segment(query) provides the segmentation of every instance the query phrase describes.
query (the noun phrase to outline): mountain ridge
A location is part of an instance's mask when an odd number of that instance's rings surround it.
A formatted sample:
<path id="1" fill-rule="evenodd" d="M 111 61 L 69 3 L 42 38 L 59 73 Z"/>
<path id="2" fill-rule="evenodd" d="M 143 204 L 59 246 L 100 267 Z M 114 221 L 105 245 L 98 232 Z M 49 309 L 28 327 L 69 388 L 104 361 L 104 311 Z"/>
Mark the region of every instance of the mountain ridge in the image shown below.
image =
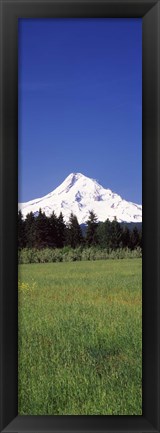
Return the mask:
<path id="1" fill-rule="evenodd" d="M 77 217 L 79 224 L 85 223 L 88 219 L 90 210 L 96 214 L 98 221 L 105 221 L 107 218 L 112 221 L 116 217 L 117 221 L 122 222 L 142 222 L 142 205 L 141 205 L 124 200 L 121 196 L 113 192 L 111 189 L 105 188 L 98 183 L 97 180 L 85 176 L 81 173 L 70 173 L 59 186 L 45 196 L 23 203 L 19 203 L 18 207 L 22 212 L 24 219 L 28 213 L 32 212 L 35 214 L 41 209 L 48 217 L 54 211 L 57 216 L 62 212 L 65 222 L 68 222 L 71 212 L 73 212 Z"/>

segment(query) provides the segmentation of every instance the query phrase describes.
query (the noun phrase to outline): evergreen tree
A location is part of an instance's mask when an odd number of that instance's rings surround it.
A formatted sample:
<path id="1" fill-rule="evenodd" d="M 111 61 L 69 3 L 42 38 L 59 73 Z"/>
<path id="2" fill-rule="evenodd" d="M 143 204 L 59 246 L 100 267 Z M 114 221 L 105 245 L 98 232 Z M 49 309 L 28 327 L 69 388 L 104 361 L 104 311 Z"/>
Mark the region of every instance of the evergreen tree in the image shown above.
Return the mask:
<path id="1" fill-rule="evenodd" d="M 108 218 L 105 222 L 102 222 L 98 224 L 97 231 L 96 230 L 98 240 L 98 244 L 103 248 L 107 248 L 107 249 L 111 248 L 111 223 Z"/>
<path id="2" fill-rule="evenodd" d="M 81 228 L 79 224 L 76 216 L 72 213 L 71 214 L 69 220 L 68 230 L 68 234 L 69 240 L 68 238 L 69 245 L 73 248 L 74 248 L 81 244 L 83 240 L 83 238 Z"/>
<path id="3" fill-rule="evenodd" d="M 125 248 L 131 248 L 131 237 L 129 228 L 126 225 L 123 229 L 122 236 L 122 246 Z"/>
<path id="4" fill-rule="evenodd" d="M 28 213 L 25 220 L 25 229 L 26 243 L 26 247 L 31 248 L 35 247 L 36 235 L 35 218 L 32 212 Z"/>
<path id="5" fill-rule="evenodd" d="M 134 249 L 138 247 L 139 245 L 140 247 L 140 237 L 139 232 L 136 226 L 135 226 L 131 233 L 131 248 Z"/>
<path id="6" fill-rule="evenodd" d="M 118 223 L 116 218 L 112 221 L 111 225 L 110 240 L 110 245 L 112 249 L 116 249 L 120 247 L 122 247 L 122 229 L 120 223 Z"/>
<path id="7" fill-rule="evenodd" d="M 49 219 L 49 231 L 48 246 L 51 247 L 58 247 L 58 219 L 54 212 L 55 211 L 53 211 Z"/>
<path id="8" fill-rule="evenodd" d="M 26 246 L 26 242 L 25 227 L 25 220 L 24 222 L 22 215 L 22 213 L 19 209 L 18 216 L 18 248 L 21 249 L 25 247 Z"/>
<path id="9" fill-rule="evenodd" d="M 139 233 L 139 245 L 142 250 L 142 230 L 140 230 Z"/>
<path id="10" fill-rule="evenodd" d="M 60 212 L 60 214 L 57 220 L 57 247 L 62 248 L 65 244 L 66 228 L 64 221 L 62 212 Z"/>
<path id="11" fill-rule="evenodd" d="M 100 222 L 97 227 L 96 231 L 97 237 L 97 244 L 102 248 L 106 247 L 105 240 L 105 234 L 104 223 L 102 222 Z"/>
<path id="12" fill-rule="evenodd" d="M 97 218 L 93 211 L 90 211 L 89 214 L 89 218 L 87 222 L 86 239 L 86 241 L 87 245 L 91 246 L 92 245 L 96 245 L 98 241 L 97 233 L 96 232 L 98 224 L 97 222 Z"/>
<path id="13" fill-rule="evenodd" d="M 36 248 L 43 248 L 47 246 L 48 245 L 49 231 L 49 220 L 46 216 L 44 212 L 42 213 L 41 209 L 39 209 L 39 215 L 36 217 L 35 222 L 35 230 L 36 234 L 35 239 L 35 244 Z"/>

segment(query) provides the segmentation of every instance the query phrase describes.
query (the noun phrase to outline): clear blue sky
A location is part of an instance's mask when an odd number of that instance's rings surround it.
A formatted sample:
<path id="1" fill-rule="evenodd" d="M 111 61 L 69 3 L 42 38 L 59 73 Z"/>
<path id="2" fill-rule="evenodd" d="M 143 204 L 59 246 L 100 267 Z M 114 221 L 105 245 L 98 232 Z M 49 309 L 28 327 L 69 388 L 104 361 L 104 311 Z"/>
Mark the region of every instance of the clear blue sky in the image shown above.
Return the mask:
<path id="1" fill-rule="evenodd" d="M 43 196 L 54 189 L 72 172 L 80 172 L 99 181 L 104 187 L 109 188 L 126 199 L 140 204 L 142 200 L 142 19 L 19 19 L 19 201 L 26 201 Z"/>

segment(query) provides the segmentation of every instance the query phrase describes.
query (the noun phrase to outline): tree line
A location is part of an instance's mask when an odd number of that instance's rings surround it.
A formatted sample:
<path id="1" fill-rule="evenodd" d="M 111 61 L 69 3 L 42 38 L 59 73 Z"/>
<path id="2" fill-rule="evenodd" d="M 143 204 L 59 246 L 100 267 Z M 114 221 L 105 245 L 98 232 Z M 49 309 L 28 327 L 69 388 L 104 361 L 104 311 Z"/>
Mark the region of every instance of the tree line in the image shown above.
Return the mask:
<path id="1" fill-rule="evenodd" d="M 115 250 L 119 248 L 128 248 L 133 250 L 139 247 L 142 248 L 142 230 L 139 231 L 136 226 L 131 230 L 126 226 L 122 226 L 115 218 L 112 222 L 108 219 L 104 222 L 98 222 L 96 216 L 93 211 L 90 211 L 89 217 L 87 223 L 85 233 L 80 226 L 77 217 L 72 212 L 70 215 L 69 222 L 65 224 L 64 218 L 62 213 L 57 217 L 53 210 L 51 216 L 47 217 L 44 212 L 40 209 L 37 217 L 31 211 L 23 220 L 22 211 L 18 211 L 18 249 L 21 250 L 25 248 L 34 248 L 38 249 L 49 248 L 62 248 L 69 245 L 73 249 L 79 246 L 86 247 L 96 246 L 102 248 L 106 248 L 109 250 Z"/>

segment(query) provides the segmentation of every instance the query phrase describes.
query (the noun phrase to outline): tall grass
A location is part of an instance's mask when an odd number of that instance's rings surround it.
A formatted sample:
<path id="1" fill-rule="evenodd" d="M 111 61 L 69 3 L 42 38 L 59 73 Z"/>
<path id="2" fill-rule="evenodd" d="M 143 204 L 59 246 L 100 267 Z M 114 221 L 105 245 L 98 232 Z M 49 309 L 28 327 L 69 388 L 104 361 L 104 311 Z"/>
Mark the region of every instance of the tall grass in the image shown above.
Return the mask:
<path id="1" fill-rule="evenodd" d="M 71 414 L 78 415 L 142 415 L 142 370 L 141 357 L 142 353 L 141 298 L 142 285 L 141 280 L 141 259 L 108 261 L 87 261 L 63 263 L 19 265 L 19 411 L 19 415 L 66 415 Z"/>
<path id="2" fill-rule="evenodd" d="M 114 250 L 96 247 L 83 247 L 81 246 L 74 249 L 68 246 L 61 248 L 45 248 L 41 249 L 29 248 L 25 248 L 19 251 L 18 258 L 19 264 L 38 263 L 45 263 L 64 262 L 68 262 L 86 260 L 98 260 L 115 259 L 138 258 L 142 257 L 142 252 L 140 247 L 133 250 L 131 250 L 128 248 L 121 248 Z"/>

